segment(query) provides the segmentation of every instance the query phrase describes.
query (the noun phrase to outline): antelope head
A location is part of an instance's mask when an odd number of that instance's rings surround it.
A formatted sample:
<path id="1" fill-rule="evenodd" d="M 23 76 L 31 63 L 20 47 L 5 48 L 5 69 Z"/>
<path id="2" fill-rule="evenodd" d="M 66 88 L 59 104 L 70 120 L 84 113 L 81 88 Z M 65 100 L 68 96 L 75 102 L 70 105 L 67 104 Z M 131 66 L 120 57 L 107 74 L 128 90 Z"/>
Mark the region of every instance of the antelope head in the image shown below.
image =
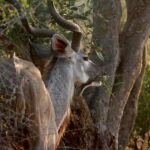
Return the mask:
<path id="1" fill-rule="evenodd" d="M 82 33 L 80 27 L 76 24 L 67 20 L 66 20 L 61 16 L 59 14 L 55 8 L 53 4 L 52 0 L 47 0 L 49 11 L 51 15 L 58 24 L 67 30 L 69 30 L 73 32 L 72 39 L 73 40 L 69 41 L 63 36 L 54 32 L 49 29 L 41 29 L 32 27 L 28 22 L 26 16 L 20 3 L 16 0 L 7 0 L 11 3 L 16 7 L 21 17 L 21 21 L 27 32 L 28 32 L 34 36 L 43 38 L 45 37 L 49 37 L 51 38 L 51 42 L 52 48 L 43 48 L 45 47 L 39 45 L 32 42 L 30 42 L 31 47 L 33 48 L 36 53 L 40 58 L 47 59 L 51 57 L 61 59 L 66 59 L 71 66 L 72 64 L 72 68 L 74 76 L 74 80 L 79 82 L 84 83 L 88 80 L 88 71 L 91 66 L 91 62 L 85 54 L 81 52 L 80 45 L 81 45 Z"/>
<path id="2" fill-rule="evenodd" d="M 72 47 L 71 48 L 71 43 L 64 37 L 62 35 L 56 34 L 52 37 L 52 49 L 55 56 L 56 57 L 59 59 L 63 60 L 61 61 L 65 61 L 69 64 L 67 66 L 69 65 L 68 71 L 72 70 L 72 73 L 74 82 L 79 81 L 77 82 L 86 83 L 89 78 L 87 73 L 90 67 L 91 62 L 88 59 L 87 55 L 79 51 L 74 51 Z"/>

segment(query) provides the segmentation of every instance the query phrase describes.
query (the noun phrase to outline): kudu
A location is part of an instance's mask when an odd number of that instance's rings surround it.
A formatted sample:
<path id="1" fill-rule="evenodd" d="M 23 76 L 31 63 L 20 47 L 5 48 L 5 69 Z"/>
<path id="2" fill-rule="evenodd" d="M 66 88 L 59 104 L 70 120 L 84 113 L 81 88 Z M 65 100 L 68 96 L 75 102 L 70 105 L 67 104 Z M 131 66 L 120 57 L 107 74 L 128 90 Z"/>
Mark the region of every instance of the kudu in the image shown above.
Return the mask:
<path id="1" fill-rule="evenodd" d="M 84 83 L 88 81 L 89 77 L 88 72 L 92 66 L 92 62 L 88 60 L 87 56 L 80 52 L 81 39 L 82 35 L 79 25 L 66 20 L 59 15 L 56 10 L 51 0 L 48 0 L 49 11 L 52 16 L 57 23 L 64 28 L 73 32 L 72 42 L 70 42 L 63 36 L 52 31 L 48 29 L 38 29 L 30 26 L 26 18 L 22 7 L 18 1 L 14 0 L 6 0 L 16 7 L 19 13 L 21 21 L 26 30 L 31 34 L 38 37 L 51 37 L 51 49 L 46 49 L 40 48 L 34 43 L 30 42 L 31 46 L 36 52 L 38 56 L 47 59 L 53 56 L 53 66 L 48 68 L 44 76 L 44 85 L 39 72 L 37 68 L 33 64 L 18 58 L 13 59 L 17 62 L 16 70 L 22 68 L 18 76 L 21 76 L 22 71 L 27 77 L 27 79 L 30 74 L 30 84 L 26 87 L 21 84 L 22 93 L 17 98 L 22 99 L 22 95 L 24 95 L 25 99 L 29 104 L 27 105 L 32 105 L 32 97 L 34 100 L 34 105 L 31 107 L 30 112 L 27 112 L 28 114 L 33 112 L 36 117 L 30 118 L 37 123 L 35 128 L 37 128 L 36 132 L 38 132 L 38 142 L 34 145 L 32 149 L 40 150 L 49 149 L 54 149 L 59 143 L 60 139 L 62 135 L 65 130 L 67 122 L 69 118 L 70 112 L 70 106 L 74 91 L 74 86 L 76 82 Z M 30 96 L 23 94 L 26 93 L 25 88 L 29 87 L 31 86 L 34 90 L 30 90 L 33 92 Z M 51 131 L 51 135 L 49 135 L 49 131 L 53 126 L 53 131 Z M 37 91 L 39 96 L 35 97 Z M 37 86 L 42 87 L 39 90 Z M 36 69 L 35 73 L 31 72 Z M 55 122 L 56 123 L 56 132 L 55 130 Z M 45 128 L 41 128 L 43 124 Z M 53 140 L 53 142 L 48 140 L 50 139 Z M 43 100 L 40 94 L 42 94 L 43 98 Z M 41 107 L 41 106 L 43 107 L 43 112 Z M 43 94 L 45 92 L 45 97 Z M 55 142 L 54 139 L 56 135 Z M 42 120 L 40 123 L 40 119 Z M 45 121 L 46 125 L 44 125 Z M 40 92 L 43 91 L 43 93 Z M 26 112 L 26 110 L 23 111 Z"/>

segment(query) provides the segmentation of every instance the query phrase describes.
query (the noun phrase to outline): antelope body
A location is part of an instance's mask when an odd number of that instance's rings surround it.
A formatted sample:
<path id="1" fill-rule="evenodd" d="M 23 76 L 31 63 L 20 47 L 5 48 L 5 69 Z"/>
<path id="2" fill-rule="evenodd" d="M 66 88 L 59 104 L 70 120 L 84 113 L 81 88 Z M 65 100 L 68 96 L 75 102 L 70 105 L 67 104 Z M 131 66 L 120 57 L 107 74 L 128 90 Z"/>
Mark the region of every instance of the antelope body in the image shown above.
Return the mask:
<path id="1" fill-rule="evenodd" d="M 47 59 L 51 54 L 56 60 L 52 68 L 48 68 L 47 72 L 45 75 L 44 82 L 42 79 L 39 71 L 33 64 L 15 57 L 15 62 L 17 62 L 15 66 L 17 70 L 20 70 L 19 77 L 22 71 L 26 77 L 30 76 L 30 81 L 26 86 L 20 81 L 20 87 L 22 90 L 22 94 L 18 95 L 17 99 L 22 99 L 24 95 L 25 104 L 32 105 L 31 109 L 27 109 L 26 105 L 24 105 L 24 113 L 29 115 L 33 113 L 35 114 L 32 120 L 36 123 L 35 130 L 38 134 L 36 140 L 31 149 L 40 150 L 51 149 L 55 149 L 59 142 L 61 136 L 58 134 L 63 134 L 65 128 L 61 131 L 60 131 L 62 127 L 66 120 L 68 120 L 70 112 L 70 106 L 74 91 L 74 86 L 76 82 L 84 83 L 88 81 L 88 71 L 91 66 L 91 62 L 87 60 L 86 56 L 80 52 L 80 43 L 82 34 L 81 33 L 79 26 L 62 18 L 55 9 L 51 0 L 48 0 L 48 4 L 50 13 L 58 24 L 69 30 L 73 32 L 73 36 L 71 44 L 64 36 L 55 33 L 47 29 L 37 29 L 30 26 L 27 21 L 21 10 L 22 8 L 20 4 L 15 0 L 7 0 L 16 7 L 20 15 L 23 16 L 21 19 L 23 25 L 27 31 L 35 36 L 42 37 L 52 37 L 51 44 L 52 50 L 49 49 L 41 50 L 41 48 L 37 48 L 36 44 L 31 42 L 31 45 L 35 50 L 40 57 Z M 26 89 L 31 87 L 32 87 L 32 95 L 24 94 Z M 33 70 L 36 70 L 36 73 L 33 73 Z"/>
<path id="2" fill-rule="evenodd" d="M 55 145 L 56 127 L 55 121 L 54 110 L 53 105 L 48 92 L 43 81 L 42 80 L 40 72 L 34 65 L 33 63 L 15 57 L 8 60 L 1 60 L 0 63 L 0 93 L 1 99 L 0 97 L 1 107 L 0 111 L 2 118 L 1 116 L 0 123 L 2 128 L 0 130 L 1 135 L 0 142 L 0 149 L 5 149 L 7 150 L 12 149 L 16 149 L 20 144 L 23 145 L 24 149 L 34 150 L 40 150 L 49 148 L 50 149 L 54 149 Z M 7 132 L 8 135 L 4 136 L 3 132 Z M 23 131 L 25 135 L 21 135 Z"/>

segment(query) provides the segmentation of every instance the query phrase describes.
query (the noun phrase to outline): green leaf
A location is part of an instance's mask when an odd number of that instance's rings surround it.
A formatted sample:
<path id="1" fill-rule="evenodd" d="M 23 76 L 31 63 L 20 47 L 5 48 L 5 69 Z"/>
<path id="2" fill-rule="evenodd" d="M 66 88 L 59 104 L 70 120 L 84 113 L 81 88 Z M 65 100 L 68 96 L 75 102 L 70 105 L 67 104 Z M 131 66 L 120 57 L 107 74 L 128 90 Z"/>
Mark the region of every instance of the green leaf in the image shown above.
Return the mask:
<path id="1" fill-rule="evenodd" d="M 101 52 L 99 52 L 95 50 L 96 53 L 99 59 L 104 62 L 104 58 Z"/>

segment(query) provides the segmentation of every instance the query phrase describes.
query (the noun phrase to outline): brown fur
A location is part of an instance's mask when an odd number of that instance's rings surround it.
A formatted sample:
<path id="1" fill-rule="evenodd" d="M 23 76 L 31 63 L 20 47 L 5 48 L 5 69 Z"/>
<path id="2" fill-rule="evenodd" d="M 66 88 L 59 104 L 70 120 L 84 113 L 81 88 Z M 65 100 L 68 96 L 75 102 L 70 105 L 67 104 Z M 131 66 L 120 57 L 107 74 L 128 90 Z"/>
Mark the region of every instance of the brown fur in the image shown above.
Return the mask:
<path id="1" fill-rule="evenodd" d="M 71 113 L 70 115 L 70 109 L 67 113 L 65 118 L 58 132 L 58 136 L 56 138 L 56 147 L 58 147 L 63 136 L 70 121 L 70 117 Z"/>
<path id="2" fill-rule="evenodd" d="M 0 145 L 1 149 L 26 149 L 31 150 L 35 149 L 38 150 L 50 148 L 50 149 L 54 149 L 55 141 L 55 136 L 56 132 L 55 125 L 54 110 L 48 93 L 42 80 L 41 75 L 38 69 L 31 63 L 18 58 L 13 58 L 15 59 L 0 61 L 0 67 L 3 72 L 0 72 L 0 82 L 4 82 L 4 86 L 0 85 L 0 95 L 4 97 L 1 101 L 2 105 L 1 114 L 4 114 L 3 119 L 1 121 L 1 125 L 7 124 L 8 128 L 1 128 L 4 129 L 0 131 L 1 136 Z M 6 132 L 8 134 L 2 134 Z M 4 146 L 5 144 L 5 148 L 1 148 Z M 6 144 L 3 142 L 8 142 Z M 9 146 L 6 148 L 7 145 Z"/>

